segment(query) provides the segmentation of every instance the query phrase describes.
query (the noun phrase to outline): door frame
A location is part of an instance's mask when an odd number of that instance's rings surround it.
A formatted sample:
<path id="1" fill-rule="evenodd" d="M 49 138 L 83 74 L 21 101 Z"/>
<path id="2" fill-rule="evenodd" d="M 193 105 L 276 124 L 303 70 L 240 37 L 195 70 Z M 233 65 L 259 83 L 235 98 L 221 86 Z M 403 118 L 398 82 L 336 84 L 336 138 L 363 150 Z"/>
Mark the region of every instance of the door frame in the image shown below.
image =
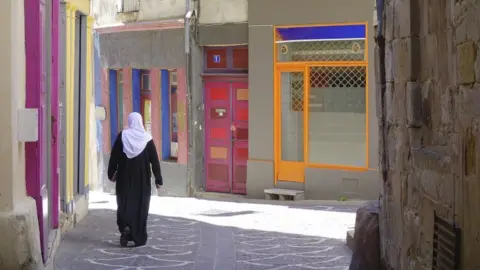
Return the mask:
<path id="1" fill-rule="evenodd" d="M 25 32 L 26 70 L 26 108 L 37 108 L 39 113 L 38 124 L 39 132 L 38 141 L 25 143 L 25 154 L 26 184 L 27 194 L 35 199 L 36 203 L 40 234 L 42 256 L 44 263 L 47 258 L 49 236 L 53 228 L 58 226 L 58 161 L 57 145 L 58 131 L 58 91 L 59 84 L 58 77 L 58 27 L 59 3 L 52 0 L 37 1 L 31 0 L 26 0 L 24 8 L 26 25 Z"/>
<path id="2" fill-rule="evenodd" d="M 248 74 L 208 74 L 203 74 L 202 82 L 203 94 L 204 94 L 203 99 L 204 104 L 206 104 L 207 98 L 206 84 L 211 82 L 216 83 L 227 83 L 231 86 L 229 88 L 230 94 L 230 98 L 229 102 L 230 110 L 233 110 L 233 94 L 231 84 L 236 83 L 243 82 L 248 84 Z M 233 194 L 233 173 L 234 143 L 232 133 L 230 135 L 230 141 L 229 174 L 229 189 L 228 193 Z M 209 127 L 207 123 L 208 115 L 208 110 L 204 109 L 204 127 L 205 125 L 204 134 L 204 140 L 203 151 L 206 156 L 207 150 L 207 131 Z M 204 163 L 205 176 L 203 184 L 206 190 L 207 182 L 207 166 L 206 157 Z M 233 119 L 230 119 L 230 125 L 234 124 L 233 123 Z M 231 112 L 231 118 L 233 115 Z M 240 194 L 239 192 L 234 194 Z"/>
<path id="3" fill-rule="evenodd" d="M 308 140 L 308 106 L 307 108 L 309 92 L 309 68 L 304 66 L 292 65 L 285 65 L 280 67 L 275 67 L 274 86 L 274 150 L 274 180 L 276 185 L 279 180 L 293 182 L 297 182 L 304 183 L 305 177 L 306 160 L 308 156 L 307 142 Z M 303 145 L 304 161 L 300 162 L 284 161 L 281 158 L 282 148 L 281 141 L 282 138 L 281 125 L 282 127 L 281 118 L 282 107 L 281 102 L 281 72 L 303 72 L 303 104 L 304 108 L 303 113 L 304 128 L 303 129 Z"/>

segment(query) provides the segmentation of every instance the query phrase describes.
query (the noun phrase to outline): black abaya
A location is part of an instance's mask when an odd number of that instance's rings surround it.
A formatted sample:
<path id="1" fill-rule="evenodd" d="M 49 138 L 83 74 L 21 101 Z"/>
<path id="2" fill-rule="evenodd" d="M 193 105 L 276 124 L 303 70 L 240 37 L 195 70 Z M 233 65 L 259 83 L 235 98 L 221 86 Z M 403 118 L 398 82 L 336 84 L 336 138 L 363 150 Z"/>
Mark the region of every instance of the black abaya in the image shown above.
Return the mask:
<path id="1" fill-rule="evenodd" d="M 137 246 L 145 245 L 148 238 L 146 227 L 150 201 L 151 191 L 151 172 L 153 171 L 156 185 L 162 185 L 163 183 L 160 169 L 160 165 L 154 142 L 150 140 L 143 151 L 136 157 L 129 159 L 123 151 L 122 132 L 120 132 L 116 139 L 112 150 L 108 167 L 108 178 L 112 179 L 116 171 L 116 188 L 117 210 L 117 223 L 120 233 L 124 232 L 126 226 L 130 227 L 130 236 L 128 240 L 134 241 Z"/>

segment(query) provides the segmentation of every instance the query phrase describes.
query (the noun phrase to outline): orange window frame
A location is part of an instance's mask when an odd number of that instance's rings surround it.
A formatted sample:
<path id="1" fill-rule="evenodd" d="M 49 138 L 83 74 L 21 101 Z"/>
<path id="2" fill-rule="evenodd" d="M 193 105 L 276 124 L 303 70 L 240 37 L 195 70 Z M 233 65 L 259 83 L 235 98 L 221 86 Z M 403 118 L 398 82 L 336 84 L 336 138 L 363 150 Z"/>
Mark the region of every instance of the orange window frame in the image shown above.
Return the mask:
<path id="1" fill-rule="evenodd" d="M 281 179 L 293 182 L 304 182 L 305 168 L 317 168 L 337 170 L 358 171 L 367 171 L 369 167 L 369 89 L 368 66 L 368 36 L 368 22 L 360 23 L 331 24 L 325 25 L 311 25 L 312 27 L 319 26 L 346 25 L 366 25 L 365 48 L 365 61 L 319 61 L 277 62 L 277 53 L 278 47 L 276 41 L 276 30 L 280 28 L 305 27 L 309 25 L 299 25 L 277 26 L 273 27 L 273 32 L 274 40 L 273 44 L 274 74 L 274 173 L 275 185 L 279 179 L 280 166 L 286 167 L 286 174 L 288 179 Z M 321 67 L 345 67 L 358 66 L 365 67 L 366 85 L 365 84 L 366 111 L 365 115 L 366 119 L 366 159 L 365 166 L 360 167 L 356 166 L 328 164 L 322 164 L 310 163 L 308 159 L 309 147 L 308 136 L 309 126 L 309 115 L 308 111 L 309 105 L 310 81 L 310 69 L 313 67 Z M 281 160 L 282 147 L 281 142 L 282 135 L 281 132 L 281 86 L 280 81 L 282 72 L 303 72 L 304 76 L 304 109 L 303 113 L 304 125 L 304 162 L 290 162 Z"/>

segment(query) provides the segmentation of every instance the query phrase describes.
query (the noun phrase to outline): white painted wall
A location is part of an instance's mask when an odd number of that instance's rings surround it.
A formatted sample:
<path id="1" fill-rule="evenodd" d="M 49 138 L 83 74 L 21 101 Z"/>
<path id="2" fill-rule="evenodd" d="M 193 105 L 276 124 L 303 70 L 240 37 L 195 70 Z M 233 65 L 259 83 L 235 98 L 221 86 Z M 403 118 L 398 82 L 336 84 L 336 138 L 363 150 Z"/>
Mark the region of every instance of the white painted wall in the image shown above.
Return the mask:
<path id="1" fill-rule="evenodd" d="M 92 0 L 92 9 L 91 11 L 92 15 L 95 19 L 95 27 L 120 23 L 116 20 L 117 10 L 116 3 L 117 5 L 118 0 Z"/>
<path id="2" fill-rule="evenodd" d="M 185 13 L 186 5 L 186 0 L 140 0 L 140 7 L 138 15 L 138 21 L 153 21 L 170 19 L 179 18 L 183 18 Z"/>
<path id="3" fill-rule="evenodd" d="M 117 3 L 121 4 L 122 0 L 92 0 L 92 14 L 95 19 L 95 26 L 98 27 L 118 24 L 124 22 L 135 22 L 158 21 L 176 19 L 184 18 L 186 6 L 186 0 L 139 0 L 139 8 L 138 12 L 121 13 L 117 15 Z M 122 16 L 116 16 L 118 15 L 124 15 Z"/>
<path id="4" fill-rule="evenodd" d="M 199 13 L 199 24 L 213 24 L 236 23 L 248 22 L 248 0 L 200 0 Z"/>
<path id="5" fill-rule="evenodd" d="M 2 127 L 0 145 L 0 216 L 3 211 L 7 212 L 14 209 L 14 204 L 26 196 L 25 175 L 25 147 L 24 143 L 19 142 L 17 138 L 18 127 L 17 118 L 17 110 L 25 107 L 25 63 L 26 59 L 25 52 L 24 11 L 24 6 L 23 1 L 0 1 L 0 16 L 2 19 L 0 26 L 0 32 L 4 35 L 3 40 L 0 44 L 0 58 L 2 63 L 3 71 L 0 75 L 0 93 L 2 97 L 0 100 L 0 126 Z M 2 267 L 2 248 L 0 242 L 0 269 L 6 269 Z M 15 250 L 12 248 L 7 248 L 8 253 Z M 3 236 L 8 235 L 8 232 L 3 232 Z"/>

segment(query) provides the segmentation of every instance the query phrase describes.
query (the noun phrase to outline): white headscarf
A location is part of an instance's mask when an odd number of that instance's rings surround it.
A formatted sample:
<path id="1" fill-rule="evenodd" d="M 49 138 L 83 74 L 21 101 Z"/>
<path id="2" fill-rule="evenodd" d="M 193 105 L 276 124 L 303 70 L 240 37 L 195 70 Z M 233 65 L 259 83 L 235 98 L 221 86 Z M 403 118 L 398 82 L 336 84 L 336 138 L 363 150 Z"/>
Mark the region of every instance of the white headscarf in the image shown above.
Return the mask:
<path id="1" fill-rule="evenodd" d="M 128 115 L 128 128 L 123 130 L 122 135 L 123 150 L 128 158 L 133 158 L 139 155 L 145 148 L 147 144 L 153 138 L 150 134 L 145 131 L 143 124 L 142 116 L 138 112 L 133 112 Z"/>

